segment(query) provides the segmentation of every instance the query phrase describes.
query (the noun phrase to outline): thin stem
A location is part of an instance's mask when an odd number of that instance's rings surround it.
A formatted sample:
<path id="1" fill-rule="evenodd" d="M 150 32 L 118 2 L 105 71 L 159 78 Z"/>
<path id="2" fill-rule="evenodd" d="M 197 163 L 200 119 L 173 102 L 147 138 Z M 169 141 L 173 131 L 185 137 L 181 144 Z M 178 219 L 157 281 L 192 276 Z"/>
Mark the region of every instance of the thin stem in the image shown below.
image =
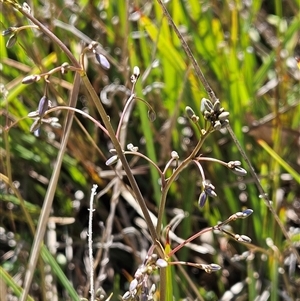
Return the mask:
<path id="1" fill-rule="evenodd" d="M 54 111 L 61 110 L 73 111 L 78 113 L 89 119 L 96 125 L 108 136 L 109 136 L 109 134 L 108 132 L 99 121 L 98 121 L 90 115 L 81 110 L 72 107 L 66 106 L 56 106 L 46 111 L 44 116 Z"/>
<path id="2" fill-rule="evenodd" d="M 183 247 L 190 242 L 194 240 L 203 234 L 213 230 L 215 228 L 213 227 L 208 227 L 198 232 L 190 237 L 182 243 L 173 249 L 167 254 L 170 258 L 172 256 Z"/>
<path id="3" fill-rule="evenodd" d="M 135 94 L 132 93 L 129 98 L 126 102 L 126 103 L 121 115 L 118 126 L 116 133 L 116 137 L 120 140 L 120 134 L 121 128 L 123 124 L 123 121 L 125 117 L 125 114 L 128 114 L 128 109 L 130 105 L 132 105 L 133 102 L 135 97 Z"/>
<path id="4" fill-rule="evenodd" d="M 201 148 L 205 140 L 209 133 L 210 132 L 206 132 L 198 142 L 196 146 L 193 150 L 191 154 L 183 161 L 181 163 L 178 167 L 173 173 L 170 178 L 166 181 L 166 185 L 162 187 L 164 187 L 162 191 L 159 209 L 158 210 L 158 217 L 156 231 L 157 235 L 160 236 L 160 234 L 165 205 L 166 203 L 166 199 L 168 191 L 171 185 L 175 180 L 183 169 L 188 166 L 188 165 L 195 157 Z"/>
<path id="5" fill-rule="evenodd" d="M 90 295 L 91 293 L 90 301 L 94 301 L 95 297 L 94 290 L 94 265 L 93 252 L 92 227 L 93 213 L 95 209 L 93 208 L 94 196 L 96 194 L 96 190 L 98 186 L 94 184 L 92 189 L 91 190 L 90 202 L 89 213 L 89 217 L 88 236 L 88 246 L 89 252 L 90 272 Z"/>
<path id="6" fill-rule="evenodd" d="M 56 44 L 60 47 L 62 51 L 66 54 L 72 63 L 75 67 L 80 68 L 80 65 L 72 53 L 64 43 L 59 39 L 45 26 L 21 7 L 18 7 L 18 10 L 34 24 L 38 26 L 40 31 L 41 31 L 47 36 Z"/>
<path id="7" fill-rule="evenodd" d="M 109 119 L 104 108 L 102 104 L 99 100 L 98 96 L 86 75 L 82 76 L 82 80 L 96 107 L 107 130 L 109 134 L 111 140 L 122 163 L 127 176 L 133 190 L 138 203 L 142 211 L 148 227 L 153 242 L 157 241 L 158 239 L 156 232 L 149 213 L 142 195 L 140 190 L 133 175 L 129 165 L 126 158 L 123 153 L 121 146 L 116 136 Z M 159 254 L 162 256 L 164 254 Z"/>
<path id="8" fill-rule="evenodd" d="M 124 150 L 124 155 L 130 154 L 131 155 L 138 156 L 144 159 L 149 162 L 152 166 L 154 166 L 156 170 L 157 170 L 161 177 L 163 177 L 163 173 L 162 172 L 155 162 L 153 162 L 150 158 L 143 154 L 139 152 L 125 151 Z"/>
<path id="9" fill-rule="evenodd" d="M 217 99 L 214 92 L 207 81 L 203 73 L 196 60 L 191 51 L 191 50 L 183 37 L 174 22 L 171 16 L 165 6 L 161 0 L 157 0 L 163 11 L 163 12 L 167 18 L 169 23 L 171 24 L 172 28 L 176 34 L 180 41 L 186 54 L 191 61 L 197 75 L 204 87 L 210 98 L 214 103 Z"/>

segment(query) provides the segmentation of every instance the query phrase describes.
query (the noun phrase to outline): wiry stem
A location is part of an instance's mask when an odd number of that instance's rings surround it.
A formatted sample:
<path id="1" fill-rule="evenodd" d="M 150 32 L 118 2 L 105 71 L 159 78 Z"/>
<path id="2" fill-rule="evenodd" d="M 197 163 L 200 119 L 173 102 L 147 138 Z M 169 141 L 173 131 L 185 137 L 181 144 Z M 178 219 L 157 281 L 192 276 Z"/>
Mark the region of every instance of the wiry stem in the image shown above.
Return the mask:
<path id="1" fill-rule="evenodd" d="M 82 77 L 83 82 L 95 105 L 108 132 L 111 140 L 115 148 L 119 158 L 121 160 L 122 164 L 135 195 L 136 199 L 140 206 L 149 229 L 150 234 L 153 241 L 154 242 L 158 240 L 158 236 L 157 235 L 144 200 L 140 190 L 133 175 L 129 165 L 123 153 L 123 151 L 110 122 L 108 117 L 102 104 L 99 100 L 98 96 L 86 75 Z M 162 256 L 164 254 L 159 254 Z"/>
<path id="2" fill-rule="evenodd" d="M 97 185 L 93 185 L 93 187 L 91 190 L 90 202 L 89 215 L 88 237 L 88 248 L 89 252 L 90 272 L 90 301 L 94 301 L 95 297 L 94 290 L 94 265 L 93 252 L 93 248 L 92 231 L 93 231 L 92 227 L 93 213 L 95 209 L 93 207 L 94 196 L 96 193 Z"/>
<path id="3" fill-rule="evenodd" d="M 162 222 L 166 200 L 167 194 L 169 189 L 171 185 L 175 180 L 183 169 L 188 166 L 189 163 L 194 159 L 201 148 L 205 140 L 209 133 L 210 132 L 206 132 L 198 142 L 196 146 L 193 150 L 191 154 L 183 161 L 179 164 L 178 168 L 176 169 L 175 170 L 171 176 L 167 181 L 162 191 L 162 192 L 159 209 L 158 212 L 158 218 L 156 230 L 157 235 L 159 236 L 161 231 Z"/>

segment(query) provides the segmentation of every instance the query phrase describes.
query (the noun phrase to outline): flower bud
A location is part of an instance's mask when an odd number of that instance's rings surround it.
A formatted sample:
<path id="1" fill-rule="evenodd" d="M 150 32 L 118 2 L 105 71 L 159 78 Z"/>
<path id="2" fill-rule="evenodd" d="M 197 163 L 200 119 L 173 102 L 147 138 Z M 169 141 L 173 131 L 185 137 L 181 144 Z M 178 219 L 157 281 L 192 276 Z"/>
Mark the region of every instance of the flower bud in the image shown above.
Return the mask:
<path id="1" fill-rule="evenodd" d="M 228 113 L 230 112 L 225 111 L 223 112 L 219 115 L 218 114 L 218 119 L 221 121 L 223 121 L 228 118 L 230 114 Z"/>
<path id="2" fill-rule="evenodd" d="M 140 70 L 138 66 L 135 66 L 133 69 L 133 75 L 134 75 L 136 79 L 140 76 Z"/>
<path id="3" fill-rule="evenodd" d="M 10 27 L 6 29 L 7 30 L 2 31 L 2 36 L 10 35 L 10 34 L 14 33 L 17 29 L 17 27 Z"/>
<path id="4" fill-rule="evenodd" d="M 213 109 L 215 113 L 219 112 L 219 111 L 221 107 L 220 101 L 218 100 L 214 103 L 213 108 Z"/>
<path id="5" fill-rule="evenodd" d="M 214 108 L 213 109 L 213 105 L 210 100 L 206 99 L 207 98 L 202 98 L 201 102 L 201 106 L 200 109 L 202 113 L 206 110 L 209 112 L 212 112 Z"/>
<path id="6" fill-rule="evenodd" d="M 48 108 L 48 101 L 46 96 L 45 95 L 40 99 L 38 107 L 38 112 L 40 117 L 44 117 L 43 116 L 47 110 Z"/>
<path id="7" fill-rule="evenodd" d="M 106 164 L 108 166 L 110 166 L 116 163 L 119 159 L 117 155 L 115 155 L 111 157 L 106 161 L 105 165 Z"/>
<path id="8" fill-rule="evenodd" d="M 30 84 L 38 81 L 42 78 L 38 75 L 28 75 L 30 76 L 26 76 L 22 81 L 23 84 Z"/>
<path id="9" fill-rule="evenodd" d="M 149 110 L 148 113 L 148 119 L 151 121 L 149 122 L 154 122 L 156 118 L 156 114 L 154 110 Z"/>
<path id="10" fill-rule="evenodd" d="M 163 268 L 167 267 L 168 264 L 167 261 L 166 261 L 163 259 L 159 258 L 156 262 L 156 266 L 160 267 L 158 268 Z"/>
<path id="11" fill-rule="evenodd" d="M 110 69 L 110 64 L 106 57 L 103 55 L 96 52 L 95 53 L 95 57 L 98 62 L 101 66 L 102 67 L 107 70 Z"/>
<path id="12" fill-rule="evenodd" d="M 40 125 L 41 125 L 41 121 L 40 118 L 37 118 L 33 123 L 30 128 L 30 132 L 34 132 L 39 129 Z"/>
<path id="13" fill-rule="evenodd" d="M 208 196 L 207 195 L 205 191 L 202 191 L 200 195 L 198 200 L 198 204 L 200 208 L 204 207 L 205 204 Z"/>

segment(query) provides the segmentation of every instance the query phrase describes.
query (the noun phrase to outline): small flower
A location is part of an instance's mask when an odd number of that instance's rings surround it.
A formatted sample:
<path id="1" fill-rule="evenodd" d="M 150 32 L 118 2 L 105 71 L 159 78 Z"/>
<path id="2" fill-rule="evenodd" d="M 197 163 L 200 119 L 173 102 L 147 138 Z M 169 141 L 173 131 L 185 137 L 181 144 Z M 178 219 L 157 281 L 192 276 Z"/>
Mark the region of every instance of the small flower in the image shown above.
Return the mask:
<path id="1" fill-rule="evenodd" d="M 210 266 L 212 272 L 219 271 L 221 268 L 222 267 L 217 264 L 211 263 Z"/>
<path id="2" fill-rule="evenodd" d="M 174 159 L 178 160 L 179 158 L 179 156 L 177 152 L 176 151 L 172 151 L 171 154 L 171 158 Z"/>
<path id="3" fill-rule="evenodd" d="M 247 218 L 249 216 L 253 213 L 253 210 L 251 209 L 247 209 L 242 212 L 243 214 L 243 218 Z"/>
<path id="4" fill-rule="evenodd" d="M 30 132 L 34 132 L 40 128 L 42 122 L 40 118 L 36 118 L 34 122 L 33 123 L 30 128 Z"/>
<path id="5" fill-rule="evenodd" d="M 44 117 L 43 116 L 47 110 L 48 108 L 49 103 L 46 96 L 45 95 L 40 99 L 38 107 L 38 113 L 40 117 Z"/>
<path id="6" fill-rule="evenodd" d="M 102 67 L 107 70 L 110 69 L 110 64 L 106 57 L 103 55 L 96 52 L 95 53 L 95 57 L 98 62 L 101 66 Z"/>
<path id="7" fill-rule="evenodd" d="M 201 106 L 200 109 L 203 114 L 206 109 L 209 112 L 213 112 L 214 108 L 212 102 L 209 100 L 205 98 L 202 98 L 201 102 Z"/>
<path id="8" fill-rule="evenodd" d="M 126 291 L 122 297 L 122 300 L 127 300 L 131 299 L 132 296 L 130 292 L 128 290 L 127 293 Z"/>
<path id="9" fill-rule="evenodd" d="M 28 75 L 30 76 L 26 76 L 22 81 L 22 84 L 29 84 L 39 81 L 41 78 L 41 76 L 37 75 Z"/>
<path id="10" fill-rule="evenodd" d="M 61 74 L 66 74 L 68 70 L 70 65 L 68 65 L 70 64 L 66 62 L 62 64 L 61 67 Z"/>
<path id="11" fill-rule="evenodd" d="M 219 116 L 218 114 L 218 118 L 220 121 L 224 121 L 229 117 L 230 113 L 226 111 L 222 112 Z"/>
<path id="12" fill-rule="evenodd" d="M 217 195 L 214 190 L 215 190 L 215 188 L 212 184 L 207 182 L 208 181 L 204 181 L 203 184 L 204 190 L 207 195 L 211 197 L 217 197 Z"/>
<path id="13" fill-rule="evenodd" d="M 223 107 L 222 108 L 219 100 L 217 100 L 213 105 L 210 100 L 203 98 L 201 101 L 201 111 L 205 119 L 209 121 L 211 123 L 215 130 L 220 130 L 226 127 L 229 123 L 228 116 L 229 118 L 229 112 L 226 112 Z"/>
<path id="14" fill-rule="evenodd" d="M 29 112 L 27 116 L 30 118 L 37 118 L 39 116 L 39 112 L 37 110 L 35 111 Z"/>
<path id="15" fill-rule="evenodd" d="M 119 159 L 117 155 L 115 155 L 111 157 L 106 161 L 105 165 L 106 164 L 108 166 L 110 166 L 116 163 Z"/>
<path id="16" fill-rule="evenodd" d="M 15 32 L 17 29 L 17 27 L 10 27 L 6 29 L 7 30 L 2 31 L 2 36 L 6 36 L 11 34 Z"/>
<path id="17" fill-rule="evenodd" d="M 242 242 L 249 243 L 251 243 L 252 240 L 248 237 L 249 236 L 236 234 L 234 236 L 235 240 Z"/>
<path id="18" fill-rule="evenodd" d="M 214 112 L 219 112 L 221 108 L 221 105 L 219 100 L 218 100 L 214 103 L 213 108 Z"/>
<path id="19" fill-rule="evenodd" d="M 133 75 L 135 75 L 137 77 L 141 76 L 140 75 L 140 70 L 138 66 L 135 66 L 133 69 Z"/>
<path id="20" fill-rule="evenodd" d="M 241 166 L 241 162 L 236 160 L 237 161 L 229 161 L 227 164 L 227 165 L 229 168 L 233 168 L 239 166 Z"/>
<path id="21" fill-rule="evenodd" d="M 156 118 L 156 114 L 154 110 L 149 110 L 148 113 L 148 119 L 151 121 L 149 122 L 154 122 Z"/>
<path id="22" fill-rule="evenodd" d="M 187 106 L 186 106 L 185 110 L 188 117 L 190 119 L 195 123 L 199 121 L 199 118 L 195 113 L 191 107 Z"/>
<path id="23" fill-rule="evenodd" d="M 137 288 L 138 284 L 138 280 L 136 278 L 134 279 L 130 282 L 129 289 L 129 291 L 133 291 Z"/>
<path id="24" fill-rule="evenodd" d="M 214 126 L 213 124 L 215 130 L 220 130 L 222 127 L 222 125 L 220 121 L 218 120 L 214 122 Z"/>
<path id="25" fill-rule="evenodd" d="M 199 197 L 198 202 L 198 204 L 200 208 L 204 207 L 205 204 L 208 196 L 205 191 L 202 191 L 202 192 Z"/>
<path id="26" fill-rule="evenodd" d="M 239 161 L 231 161 L 227 163 L 227 167 L 231 169 L 233 173 L 234 173 L 239 176 L 245 176 L 247 175 L 247 171 L 241 167 L 240 168 L 241 162 Z"/>
<path id="27" fill-rule="evenodd" d="M 60 123 L 57 121 L 59 121 L 58 118 L 54 117 L 53 118 L 49 118 L 50 122 L 48 123 L 54 128 L 60 128 L 62 127 Z M 44 122 L 44 119 L 43 120 Z"/>
<path id="28" fill-rule="evenodd" d="M 130 142 L 127 146 L 127 148 L 129 151 L 136 152 L 138 151 L 138 147 L 136 147 L 131 143 Z"/>
<path id="29" fill-rule="evenodd" d="M 156 262 L 156 266 L 158 266 L 160 268 L 164 268 L 168 266 L 167 260 L 166 262 L 164 259 L 159 258 Z"/>
<path id="30" fill-rule="evenodd" d="M 191 120 L 195 114 L 194 110 L 190 107 L 188 106 L 186 106 L 185 111 L 187 115 Z"/>

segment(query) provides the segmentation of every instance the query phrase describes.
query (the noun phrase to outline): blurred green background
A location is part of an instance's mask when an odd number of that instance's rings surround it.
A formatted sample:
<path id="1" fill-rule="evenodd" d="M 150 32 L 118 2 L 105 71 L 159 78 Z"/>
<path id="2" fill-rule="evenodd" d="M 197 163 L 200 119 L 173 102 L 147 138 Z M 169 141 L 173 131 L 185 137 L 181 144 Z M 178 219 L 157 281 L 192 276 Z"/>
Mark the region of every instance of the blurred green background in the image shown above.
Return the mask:
<path id="1" fill-rule="evenodd" d="M 300 72 L 296 61 L 300 54 L 300 4 L 298 0 L 246 1 L 219 1 L 173 0 L 166 3 L 167 8 L 225 109 L 230 112 L 230 124 L 250 159 L 275 210 L 290 236 L 294 248 L 299 251 L 300 231 L 300 155 L 299 151 L 300 111 Z M 96 91 L 100 95 L 115 130 L 131 87 L 130 78 L 133 66 L 138 65 L 142 73 L 136 89 L 136 94 L 150 103 L 158 116 L 153 123 L 147 119 L 147 108 L 141 101 L 136 103 L 128 124 L 126 144 L 131 143 L 163 169 L 174 149 L 182 160 L 188 156 L 199 139 L 199 134 L 186 117 L 184 110 L 189 105 L 199 116 L 201 98 L 207 96 L 177 38 L 156 1 L 33 1 L 29 3 L 33 14 L 68 46 L 77 59 L 89 39 L 98 41 L 111 64 L 110 71 L 103 70 L 92 56 L 86 62 L 87 73 Z M 250 218 L 230 224 L 232 232 L 249 236 L 256 248 L 248 248 L 222 235 L 214 234 L 203 237 L 193 243 L 206 247 L 207 254 L 184 247 L 177 255 L 180 259 L 199 263 L 214 262 L 222 266 L 220 273 L 208 274 L 194 268 L 186 269 L 204 300 L 300 300 L 300 283 L 299 266 L 288 242 L 259 194 L 249 173 L 245 178 L 238 177 L 222 166 L 214 163 L 204 163 L 205 176 L 216 188 L 218 198 L 209 200 L 201 210 L 198 206 L 198 198 L 201 192 L 201 176 L 193 164 L 184 170 L 169 191 L 166 208 L 167 222 L 183 211 L 188 213 L 176 229 L 176 234 L 184 240 L 205 227 L 214 225 L 236 212 L 249 208 L 255 211 Z M 44 81 L 25 86 L 21 82 L 26 75 L 43 73 L 68 61 L 64 53 L 44 35 L 34 28 L 19 32 L 15 46 L 5 48 L 9 36 L 0 36 L 1 68 L 0 81 L 1 145 L 0 220 L 1 300 L 11 300 L 23 278 L 33 238 L 24 212 L 28 213 L 36 224 L 60 144 L 62 130 L 43 125 L 38 137 L 28 131 L 33 121 L 25 116 L 36 109 L 45 89 Z M 44 300 L 49 291 L 60 300 L 69 300 L 65 285 L 56 279 L 62 271 L 80 296 L 88 297 L 87 237 L 88 208 L 90 189 L 95 182 L 100 193 L 115 177 L 113 170 L 105 165 L 111 146 L 109 139 L 89 119 L 76 115 L 55 196 L 52 213 L 47 232 L 46 245 L 56 260 L 39 264 L 30 293 L 35 300 Z M 95 200 L 94 230 L 95 256 L 108 261 L 103 271 L 99 264 L 96 269 L 97 282 L 107 294 L 114 292 L 113 300 L 117 300 L 128 288 L 128 283 L 145 256 L 150 244 L 145 235 L 139 216 L 124 197 L 119 199 L 113 224 L 113 235 L 108 257 L 102 257 L 100 245 L 111 206 L 112 190 L 108 190 Z M 143 159 L 129 158 L 140 188 L 150 210 L 156 215 L 160 194 L 158 176 Z M 243 159 L 225 129 L 210 135 L 200 152 L 204 156 L 227 161 Z M 69 72 L 64 75 L 58 73 L 51 77 L 47 95 L 54 105 L 67 105 L 74 74 Z M 1 30 L 31 24 L 5 1 L 0 3 Z M 175 300 L 194 297 L 187 284 L 175 270 L 173 280 L 178 283 L 174 290 Z M 99 119 L 94 105 L 88 101 L 87 93 L 82 86 L 76 107 Z M 52 113 L 63 123 L 66 111 Z M 54 267 L 56 261 L 62 269 L 57 273 Z"/>

